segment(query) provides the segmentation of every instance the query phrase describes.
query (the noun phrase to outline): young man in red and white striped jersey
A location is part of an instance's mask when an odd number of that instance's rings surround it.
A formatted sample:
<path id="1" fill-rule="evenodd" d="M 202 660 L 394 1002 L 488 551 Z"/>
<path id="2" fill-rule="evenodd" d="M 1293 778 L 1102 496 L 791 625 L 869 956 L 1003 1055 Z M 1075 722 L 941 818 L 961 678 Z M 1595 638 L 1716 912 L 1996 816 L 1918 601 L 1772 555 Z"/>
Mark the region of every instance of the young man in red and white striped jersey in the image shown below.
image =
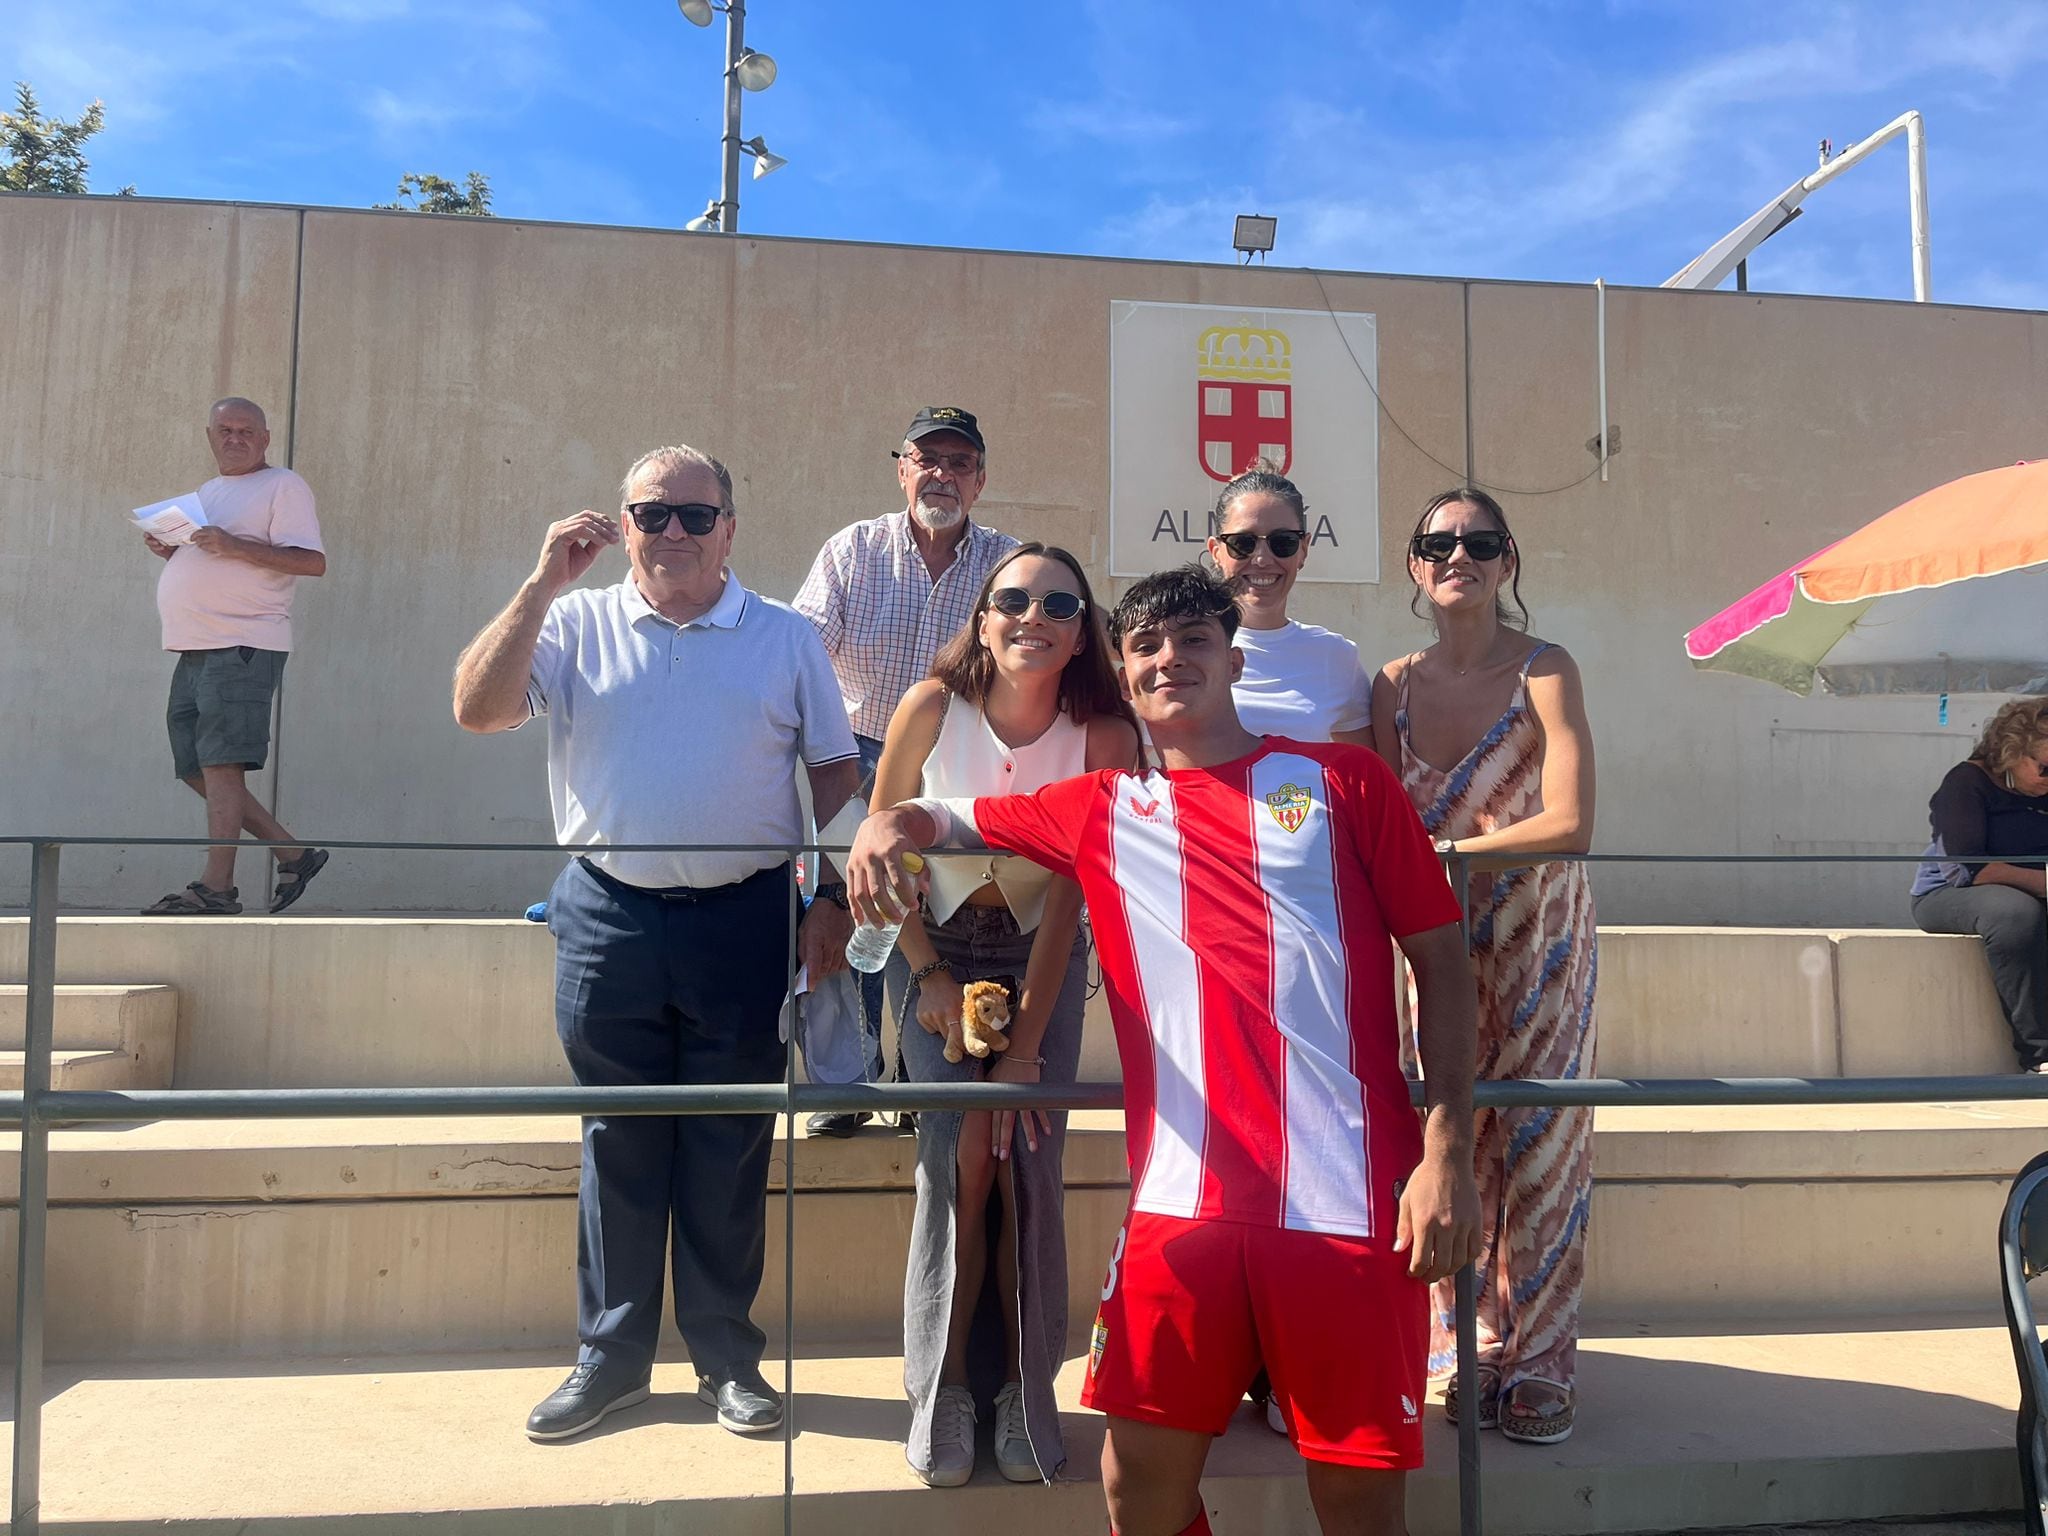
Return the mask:
<path id="1" fill-rule="evenodd" d="M 1230 688 L 1242 664 L 1230 589 L 1192 565 L 1141 579 L 1118 604 L 1108 627 L 1132 699 L 1165 766 L 1142 775 L 1109 771 L 1063 781 L 1029 796 L 909 802 L 865 822 L 848 865 L 849 897 L 870 922 L 909 896 L 900 856 L 919 848 L 987 846 L 1022 854 L 1078 880 L 1087 896 L 1123 1065 L 1133 1200 L 1107 1269 L 1083 1402 L 1109 1415 L 1102 1469 L 1115 1536 L 1190 1536 L 1210 1530 L 1198 1485 L 1207 1450 L 1262 1364 L 1307 1468 L 1311 1497 L 1325 1536 L 1396 1536 L 1404 1530 L 1404 1473 L 1421 1462 L 1420 1410 L 1426 1368 L 1426 1286 L 1471 1259 L 1479 1232 L 1470 1140 L 1476 1006 L 1454 901 L 1425 833 L 1390 770 L 1362 747 L 1253 736 L 1237 719 Z M 1419 1127 L 1398 1062 L 1390 937 L 1416 971 L 1427 1107 Z"/>

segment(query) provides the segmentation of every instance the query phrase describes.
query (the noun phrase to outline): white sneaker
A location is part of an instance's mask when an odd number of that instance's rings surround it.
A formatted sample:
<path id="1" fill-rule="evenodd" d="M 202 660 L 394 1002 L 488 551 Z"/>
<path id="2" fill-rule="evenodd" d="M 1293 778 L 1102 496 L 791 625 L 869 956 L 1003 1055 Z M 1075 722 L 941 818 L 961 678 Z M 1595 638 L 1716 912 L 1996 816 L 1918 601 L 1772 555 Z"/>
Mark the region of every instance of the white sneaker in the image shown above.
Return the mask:
<path id="1" fill-rule="evenodd" d="M 958 1487 L 968 1482 L 974 1470 L 976 1416 L 971 1392 L 964 1386 L 940 1386 L 934 1403 L 931 1428 L 930 1465 L 925 1469 L 918 1469 L 920 1478 L 931 1487 Z"/>
<path id="2" fill-rule="evenodd" d="M 1276 1399 L 1268 1398 L 1265 1413 L 1266 1422 L 1270 1430 L 1284 1437 L 1289 1433 L 1285 1419 Z"/>
<path id="3" fill-rule="evenodd" d="M 1004 1385 L 995 1398 L 994 1451 L 999 1470 L 1006 1479 L 1019 1483 L 1044 1481 L 1026 1430 L 1021 1383 L 1011 1382 Z"/>

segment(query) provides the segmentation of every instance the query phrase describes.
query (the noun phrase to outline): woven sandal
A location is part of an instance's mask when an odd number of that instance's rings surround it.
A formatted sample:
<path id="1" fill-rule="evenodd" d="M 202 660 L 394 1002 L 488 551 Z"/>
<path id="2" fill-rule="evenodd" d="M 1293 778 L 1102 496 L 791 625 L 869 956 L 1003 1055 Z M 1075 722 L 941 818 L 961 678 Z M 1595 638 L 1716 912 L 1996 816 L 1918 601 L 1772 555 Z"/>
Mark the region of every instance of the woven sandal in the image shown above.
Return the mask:
<path id="1" fill-rule="evenodd" d="M 1505 1437 L 1526 1444 L 1544 1445 L 1560 1443 L 1572 1434 L 1575 1416 L 1575 1395 L 1565 1390 L 1561 1403 L 1545 1413 L 1517 1407 L 1512 1389 L 1500 1411 L 1500 1430 Z"/>
<path id="2" fill-rule="evenodd" d="M 325 867 L 330 857 L 327 850 L 308 847 L 296 860 L 278 865 L 274 891 L 268 910 L 275 915 L 290 906 L 298 899 L 307 883 Z"/>
<path id="3" fill-rule="evenodd" d="M 150 906 L 142 909 L 140 915 L 151 916 L 199 916 L 239 914 L 243 910 L 238 898 L 238 888 L 231 887 L 224 891 L 216 891 L 195 880 L 181 891 L 166 895 Z"/>
<path id="4" fill-rule="evenodd" d="M 1499 1371 L 1482 1366 L 1476 1374 L 1482 1402 L 1477 1424 L 1481 1430 L 1496 1428 L 1500 1424 L 1499 1391 Z M 1457 1378 L 1453 1377 L 1446 1385 L 1443 1394 L 1443 1403 L 1446 1420 L 1453 1425 L 1458 1424 L 1460 1410 Z"/>

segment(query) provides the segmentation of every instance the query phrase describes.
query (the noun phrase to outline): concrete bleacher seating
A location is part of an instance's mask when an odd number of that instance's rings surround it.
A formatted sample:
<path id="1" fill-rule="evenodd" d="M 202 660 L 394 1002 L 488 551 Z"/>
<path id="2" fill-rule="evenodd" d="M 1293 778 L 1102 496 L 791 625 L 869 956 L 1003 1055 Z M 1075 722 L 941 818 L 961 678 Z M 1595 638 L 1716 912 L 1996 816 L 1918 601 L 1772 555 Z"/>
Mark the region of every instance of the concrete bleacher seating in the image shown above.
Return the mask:
<path id="1" fill-rule="evenodd" d="M 56 1132 L 52 1139 L 48 1346 L 62 1389 L 49 1411 L 45 1520 L 142 1530 L 170 1513 L 252 1524 L 357 1512 L 353 1530 L 525 1531 L 779 1530 L 780 1448 L 733 1443 L 690 1403 L 681 1359 L 662 1370 L 671 1392 L 585 1445 L 529 1448 L 517 1425 L 571 1358 L 576 1126 L 571 1118 L 194 1122 Z M 1966 1512 L 2014 1506 L 2010 1362 L 1999 1330 L 1991 1236 L 2006 1180 L 2048 1141 L 2048 1106 L 2027 1104 L 1600 1112 L 1580 1434 L 1554 1451 L 1486 1442 L 1490 1532 L 1592 1531 Z M 80 917 L 62 925 L 61 972 L 137 998 L 171 983 L 180 1087 L 560 1082 L 545 930 L 500 920 L 248 918 L 187 923 Z M 1601 1076 L 1817 1076 L 2011 1071 L 2010 1049 L 1976 942 L 1890 931 L 1603 929 Z M 1070 1416 L 1074 1463 L 1053 1499 L 985 1480 L 954 1496 L 923 1491 L 900 1461 L 900 1291 L 914 1143 L 876 1130 L 847 1142 L 781 1138 L 772 1198 L 792 1171 L 796 1191 L 799 1528 L 842 1531 L 1002 1526 L 1099 1531 L 1091 1416 Z M 1066 1161 L 1071 1303 L 1079 1339 L 1127 1191 L 1120 1114 L 1075 1115 Z M 1219 1446 L 1209 1493 L 1221 1532 L 1313 1530 L 1290 1452 L 1247 1417 Z M 1417 1533 L 1455 1528 L 1453 1444 L 1433 1423 L 1432 1464 L 1410 1502 Z M 783 1229 L 776 1205 L 758 1319 L 783 1343 Z M 0 918 L 0 978 L 20 981 L 26 923 Z M 404 1441 L 408 1471 L 363 1480 L 336 1465 L 377 1460 Z M 1116 1058 L 1095 1018 L 1083 1076 L 1114 1077 Z M 180 1455 L 110 1425 L 174 1423 Z M 0 1191 L 12 1191 L 17 1137 L 0 1138 Z M 0 1045 L 19 1014 L 0 989 Z M 276 1477 L 224 1477 L 221 1469 L 259 1463 Z"/>

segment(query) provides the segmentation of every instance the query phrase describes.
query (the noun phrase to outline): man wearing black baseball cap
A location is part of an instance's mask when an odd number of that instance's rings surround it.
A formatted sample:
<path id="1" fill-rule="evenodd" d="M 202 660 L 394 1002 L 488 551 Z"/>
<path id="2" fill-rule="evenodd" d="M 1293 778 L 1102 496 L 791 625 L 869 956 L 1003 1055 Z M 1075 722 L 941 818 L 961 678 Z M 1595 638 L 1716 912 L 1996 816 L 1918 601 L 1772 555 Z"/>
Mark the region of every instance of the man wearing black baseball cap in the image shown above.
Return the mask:
<path id="1" fill-rule="evenodd" d="M 904 509 L 840 529 L 823 546 L 793 605 L 814 623 L 832 661 L 870 786 L 889 721 L 907 689 L 928 675 L 937 650 L 966 624 L 989 571 L 1018 540 L 973 522 L 969 515 L 986 483 L 987 443 L 975 415 L 955 405 L 919 407 L 893 455 Z M 830 978 L 806 1005 L 806 1070 L 814 1082 L 877 1081 L 881 1075 L 881 978 L 870 978 L 859 1001 L 849 973 Z M 812 1134 L 849 1136 L 869 1117 L 865 1114 L 819 1114 L 807 1123 Z M 889 994 L 900 1005 L 909 973 L 898 955 L 885 972 Z M 833 1030 L 833 1019 L 859 1019 L 859 1029 Z M 817 895 L 843 901 L 843 892 L 828 886 Z"/>

